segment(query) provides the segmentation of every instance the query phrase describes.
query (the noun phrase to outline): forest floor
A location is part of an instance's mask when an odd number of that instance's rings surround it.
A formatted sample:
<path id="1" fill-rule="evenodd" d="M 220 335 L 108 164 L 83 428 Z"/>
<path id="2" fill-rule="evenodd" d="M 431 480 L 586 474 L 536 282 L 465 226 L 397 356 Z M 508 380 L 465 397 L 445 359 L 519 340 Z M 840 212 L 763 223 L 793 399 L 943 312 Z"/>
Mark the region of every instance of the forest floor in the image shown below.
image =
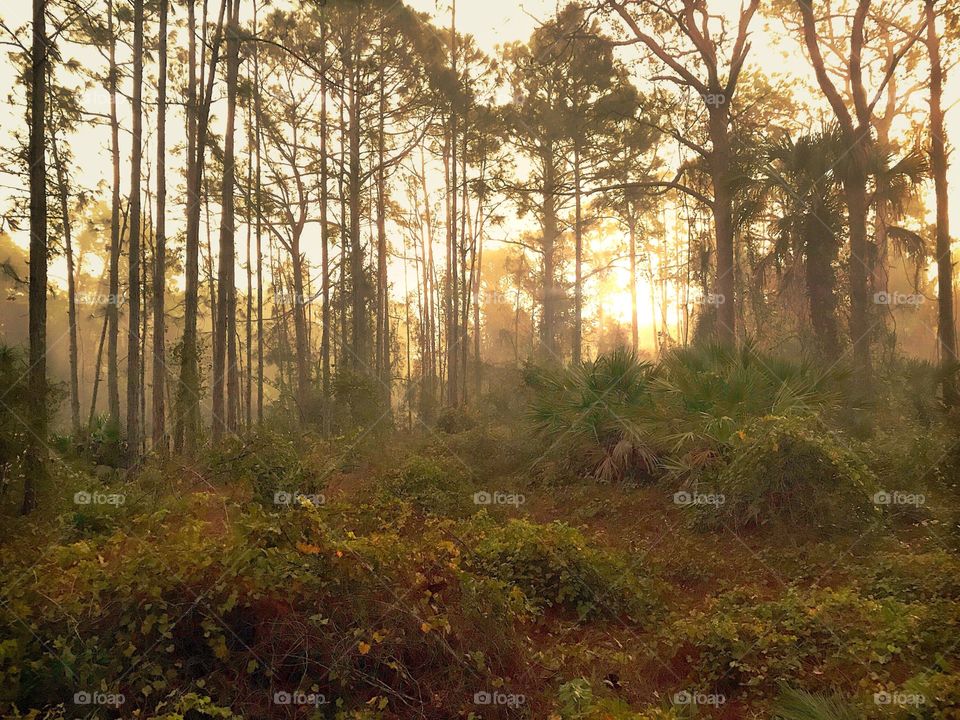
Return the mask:
<path id="1" fill-rule="evenodd" d="M 98 482 L 81 461 L 66 461 L 57 469 L 60 485 L 43 496 L 40 515 L 7 524 L 0 547 L 0 704 L 6 717 L 269 718 L 548 718 L 552 719 L 773 718 L 788 686 L 835 697 L 866 718 L 960 718 L 960 579 L 958 494 L 950 483 L 941 483 L 935 496 L 869 526 L 829 532 L 800 523 L 736 528 L 699 521 L 673 497 L 678 488 L 665 483 L 606 483 L 566 475 L 562 461 L 546 459 L 518 424 L 486 421 L 458 432 L 396 432 L 335 439 L 266 433 L 230 440 L 200 463 L 151 461 L 136 471 Z"/>

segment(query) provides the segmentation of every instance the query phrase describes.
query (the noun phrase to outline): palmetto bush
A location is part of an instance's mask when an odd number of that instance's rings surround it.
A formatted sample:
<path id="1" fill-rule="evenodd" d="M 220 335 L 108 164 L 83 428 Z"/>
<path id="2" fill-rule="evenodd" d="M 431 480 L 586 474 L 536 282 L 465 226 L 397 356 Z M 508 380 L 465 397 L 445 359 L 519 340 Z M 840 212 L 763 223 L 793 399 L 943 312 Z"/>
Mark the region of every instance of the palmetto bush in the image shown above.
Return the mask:
<path id="1" fill-rule="evenodd" d="M 548 444 L 548 452 L 563 455 L 577 468 L 588 472 L 603 480 L 622 479 L 640 474 L 652 475 L 660 464 L 662 450 L 656 444 L 656 437 L 647 430 L 654 419 L 656 408 L 653 385 L 659 370 L 656 365 L 638 358 L 633 352 L 621 348 L 588 362 L 566 368 L 528 368 L 527 381 L 534 392 L 528 419 Z"/>
<path id="2" fill-rule="evenodd" d="M 656 364 L 642 360 L 628 350 L 620 349 L 589 362 L 563 369 L 531 369 L 527 379 L 534 391 L 529 417 L 536 431 L 546 440 L 549 452 L 560 453 L 576 466 L 602 480 L 642 479 L 666 474 L 683 476 L 721 459 L 731 451 L 733 441 L 753 419 L 766 416 L 806 416 L 824 412 L 838 401 L 839 373 L 819 371 L 812 362 L 773 357 L 749 342 L 737 348 L 709 345 L 675 349 Z"/>

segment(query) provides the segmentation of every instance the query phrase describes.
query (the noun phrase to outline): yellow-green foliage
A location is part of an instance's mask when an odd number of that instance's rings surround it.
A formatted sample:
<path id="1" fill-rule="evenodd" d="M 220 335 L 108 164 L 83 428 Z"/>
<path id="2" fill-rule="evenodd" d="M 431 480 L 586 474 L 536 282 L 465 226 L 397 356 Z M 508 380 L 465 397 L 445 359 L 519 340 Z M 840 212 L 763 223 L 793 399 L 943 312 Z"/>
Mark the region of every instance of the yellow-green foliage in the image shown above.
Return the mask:
<path id="1" fill-rule="evenodd" d="M 746 690 L 767 694 L 774 692 L 779 684 L 801 679 L 815 687 L 828 687 L 844 675 L 845 669 L 853 667 L 874 681 L 896 676 L 902 664 L 910 667 L 951 648 L 943 618 L 960 610 L 960 606 L 941 607 L 907 603 L 892 598 L 872 599 L 852 588 L 811 590 L 792 589 L 776 599 L 762 600 L 738 590 L 723 595 L 670 625 L 665 632 L 665 642 L 673 647 L 675 656 L 689 663 L 689 683 L 706 691 L 719 690 L 730 694 Z"/>
<path id="2" fill-rule="evenodd" d="M 101 689 L 126 695 L 123 713 L 157 711 L 162 718 L 178 717 L 176 706 L 158 704 L 171 693 L 204 692 L 215 698 L 240 697 L 233 710 L 249 717 L 268 714 L 273 690 L 316 692 L 340 701 L 345 711 L 378 697 L 383 681 L 401 693 L 425 692 L 463 700 L 478 676 L 488 682 L 518 673 L 517 636 L 511 629 L 529 613 L 524 598 L 505 583 L 464 571 L 459 547 L 445 536 L 445 525 L 433 524 L 412 540 L 385 529 L 361 536 L 326 523 L 322 511 L 308 506 L 279 513 L 262 511 L 256 504 L 234 509 L 235 525 L 218 529 L 220 505 L 201 496 L 186 517 L 160 512 L 112 533 L 65 544 L 53 543 L 35 566 L 5 565 L 2 577 L 7 611 L 0 619 L 0 701 L 7 710 L 68 705 L 77 689 Z"/>
<path id="3" fill-rule="evenodd" d="M 640 621 L 658 604 L 652 582 L 644 574 L 642 566 L 612 551 L 601 549 L 588 542 L 579 531 L 562 523 L 538 524 L 523 520 L 511 520 L 505 525 L 497 525 L 481 517 L 463 528 L 463 536 L 470 549 L 467 559 L 469 566 L 477 571 L 516 586 L 533 602 L 541 606 L 557 606 L 576 611 L 581 616 L 615 617 L 621 615 L 629 615 Z"/>
<path id="4" fill-rule="evenodd" d="M 707 522 L 722 522 L 737 526 L 787 522 L 814 526 L 826 529 L 851 528 L 879 518 L 879 511 L 873 504 L 873 495 L 877 487 L 875 478 L 867 466 L 850 447 L 850 442 L 837 433 L 828 431 L 816 419 L 785 416 L 764 416 L 751 422 L 735 435 L 722 460 L 704 475 L 700 482 L 705 492 L 724 495 L 722 504 L 699 507 L 701 518 Z"/>

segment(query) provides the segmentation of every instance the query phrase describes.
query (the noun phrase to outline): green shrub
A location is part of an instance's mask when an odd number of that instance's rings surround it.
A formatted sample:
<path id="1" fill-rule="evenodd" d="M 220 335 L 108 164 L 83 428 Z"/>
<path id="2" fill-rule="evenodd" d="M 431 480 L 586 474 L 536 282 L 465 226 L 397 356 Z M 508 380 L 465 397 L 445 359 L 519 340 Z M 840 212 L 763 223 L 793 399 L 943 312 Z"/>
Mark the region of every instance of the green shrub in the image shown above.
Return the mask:
<path id="1" fill-rule="evenodd" d="M 415 455 L 408 459 L 401 468 L 386 475 L 379 483 L 381 496 L 388 498 L 396 497 L 410 502 L 421 511 L 454 517 L 460 517 L 470 514 L 476 509 L 472 500 L 473 488 L 464 480 L 462 467 L 452 462 L 441 462 L 437 460 Z"/>
<path id="2" fill-rule="evenodd" d="M 430 437 L 429 451 L 435 455 L 449 457 L 463 473 L 468 468 L 473 477 L 481 479 L 492 479 L 496 477 L 511 474 L 536 457 L 536 450 L 531 444 L 529 436 L 516 431 L 515 427 L 487 424 L 440 438 Z"/>
<path id="3" fill-rule="evenodd" d="M 193 717 L 198 711 L 219 716 L 201 695 L 188 709 L 183 704 L 197 688 L 220 705 L 229 697 L 232 712 L 249 717 L 277 716 L 268 706 L 275 690 L 318 692 L 339 701 L 343 713 L 382 702 L 381 711 L 393 702 L 381 694 L 385 682 L 401 697 L 421 694 L 450 707 L 472 694 L 478 681 L 491 687 L 497 678 L 519 676 L 523 671 L 515 626 L 529 611 L 522 595 L 507 584 L 463 571 L 458 546 L 445 538 L 442 525 L 427 525 L 415 539 L 404 539 L 385 527 L 366 536 L 335 529 L 318 510 L 276 515 L 248 505 L 235 528 L 220 531 L 204 520 L 184 520 L 184 516 L 206 517 L 218 505 L 212 495 L 188 513 L 140 518 L 129 530 L 69 544 L 53 544 L 30 571 L 5 563 L 1 577 L 8 612 L 0 615 L 0 675 L 4 682 L 0 714 L 8 716 L 12 707 L 46 709 L 71 701 L 76 688 L 103 688 L 126 695 L 125 716 Z"/>
<path id="4" fill-rule="evenodd" d="M 903 693 L 913 697 L 922 696 L 923 702 L 906 707 L 905 717 L 909 720 L 956 720 L 960 715 L 960 673 L 946 668 L 937 668 L 913 677 L 904 684 Z"/>
<path id="5" fill-rule="evenodd" d="M 926 652 L 921 639 L 923 623 L 915 607 L 892 599 L 878 600 L 863 597 L 853 589 L 799 591 L 791 589 L 783 597 L 761 601 L 740 590 L 726 593 L 712 600 L 705 608 L 695 610 L 669 627 L 666 640 L 674 645 L 674 652 L 691 663 L 688 678 L 690 685 L 706 692 L 720 691 L 730 696 L 740 690 L 768 695 L 775 692 L 780 684 L 802 680 L 814 690 L 827 689 L 852 666 L 874 678 L 887 677 L 899 661 L 919 662 Z"/>
<path id="6" fill-rule="evenodd" d="M 477 427 L 477 419 L 474 413 L 470 409 L 462 407 L 445 407 L 440 412 L 436 420 L 436 427 L 441 431 L 448 434 L 457 434 Z"/>
<path id="7" fill-rule="evenodd" d="M 345 433 L 357 428 L 376 430 L 385 430 L 390 428 L 389 409 L 386 390 L 372 374 L 339 368 L 331 381 L 333 400 L 331 407 L 332 428 L 339 433 Z"/>
<path id="8" fill-rule="evenodd" d="M 527 382 L 535 394 L 528 415 L 529 422 L 552 450 L 581 472 L 605 481 L 649 478 L 657 470 L 659 450 L 644 426 L 655 415 L 652 386 L 657 370 L 656 366 L 640 359 L 628 349 L 618 349 L 595 360 L 566 368 L 527 368 Z"/>
<path id="9" fill-rule="evenodd" d="M 736 527 L 774 523 L 804 524 L 824 529 L 849 529 L 879 517 L 879 513 L 872 500 L 876 487 L 874 476 L 866 465 L 848 446 L 846 440 L 811 420 L 794 417 L 766 416 L 749 423 L 731 442 L 730 449 L 722 460 L 705 472 L 701 481 L 706 492 L 724 496 L 722 504 L 694 505 L 704 522 L 723 522 Z"/>
<path id="10" fill-rule="evenodd" d="M 602 480 L 626 479 L 643 480 L 665 474 L 690 475 L 722 456 L 748 424 L 766 415 L 807 416 L 831 409 L 839 399 L 840 374 L 821 371 L 813 363 L 792 361 L 761 353 L 752 343 L 733 348 L 718 344 L 676 349 L 666 354 L 658 365 L 639 360 L 633 353 L 622 349 L 601 356 L 595 361 L 566 369 L 529 369 L 528 382 L 534 393 L 529 418 L 535 430 L 575 467 Z"/>
<path id="11" fill-rule="evenodd" d="M 960 560 L 955 554 L 942 550 L 908 554 L 903 552 L 887 553 L 878 557 L 875 566 L 871 566 L 868 589 L 875 597 L 893 596 L 906 601 L 946 599 L 951 600 L 960 600 Z"/>
<path id="12" fill-rule="evenodd" d="M 209 475 L 216 481 L 250 489 L 255 500 L 270 506 L 275 505 L 276 493 L 288 493 L 317 494 L 321 488 L 321 481 L 316 472 L 316 468 L 308 466 L 302 460 L 303 451 L 291 437 L 266 430 L 261 430 L 253 435 L 228 437 L 213 450 L 209 462 Z"/>
<path id="13" fill-rule="evenodd" d="M 511 520 L 504 525 L 495 525 L 482 516 L 465 529 L 465 539 L 471 549 L 466 563 L 475 571 L 517 586 L 531 602 L 539 606 L 557 606 L 576 611 L 581 617 L 592 616 L 630 615 L 637 619 L 652 610 L 656 604 L 652 582 L 637 573 L 626 560 L 613 552 L 594 547 L 577 530 L 562 523 L 539 524 L 523 520 Z"/>
<path id="14" fill-rule="evenodd" d="M 560 720 L 679 720 L 687 715 L 675 707 L 655 707 L 637 711 L 618 698 L 612 697 L 597 697 L 589 681 L 584 678 L 580 678 L 561 684 L 557 694 L 557 707 Z"/>

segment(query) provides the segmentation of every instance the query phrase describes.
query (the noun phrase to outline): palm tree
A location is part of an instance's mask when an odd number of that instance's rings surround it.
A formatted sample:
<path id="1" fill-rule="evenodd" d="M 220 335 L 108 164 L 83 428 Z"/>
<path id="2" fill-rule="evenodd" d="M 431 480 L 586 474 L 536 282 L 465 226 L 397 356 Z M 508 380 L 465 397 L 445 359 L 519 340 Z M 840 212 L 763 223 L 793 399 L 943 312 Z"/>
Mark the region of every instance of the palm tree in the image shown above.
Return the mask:
<path id="1" fill-rule="evenodd" d="M 843 240 L 844 215 L 839 176 L 836 172 L 837 160 L 842 152 L 842 142 L 836 130 L 825 129 L 821 132 L 802 135 L 795 139 L 785 136 L 771 142 L 766 147 L 761 182 L 776 199 L 781 215 L 775 220 L 776 240 L 775 253 L 782 257 L 791 255 L 804 263 L 804 273 L 810 318 L 821 354 L 828 360 L 836 360 L 840 354 L 840 342 L 837 321 L 837 278 L 836 265 Z"/>

